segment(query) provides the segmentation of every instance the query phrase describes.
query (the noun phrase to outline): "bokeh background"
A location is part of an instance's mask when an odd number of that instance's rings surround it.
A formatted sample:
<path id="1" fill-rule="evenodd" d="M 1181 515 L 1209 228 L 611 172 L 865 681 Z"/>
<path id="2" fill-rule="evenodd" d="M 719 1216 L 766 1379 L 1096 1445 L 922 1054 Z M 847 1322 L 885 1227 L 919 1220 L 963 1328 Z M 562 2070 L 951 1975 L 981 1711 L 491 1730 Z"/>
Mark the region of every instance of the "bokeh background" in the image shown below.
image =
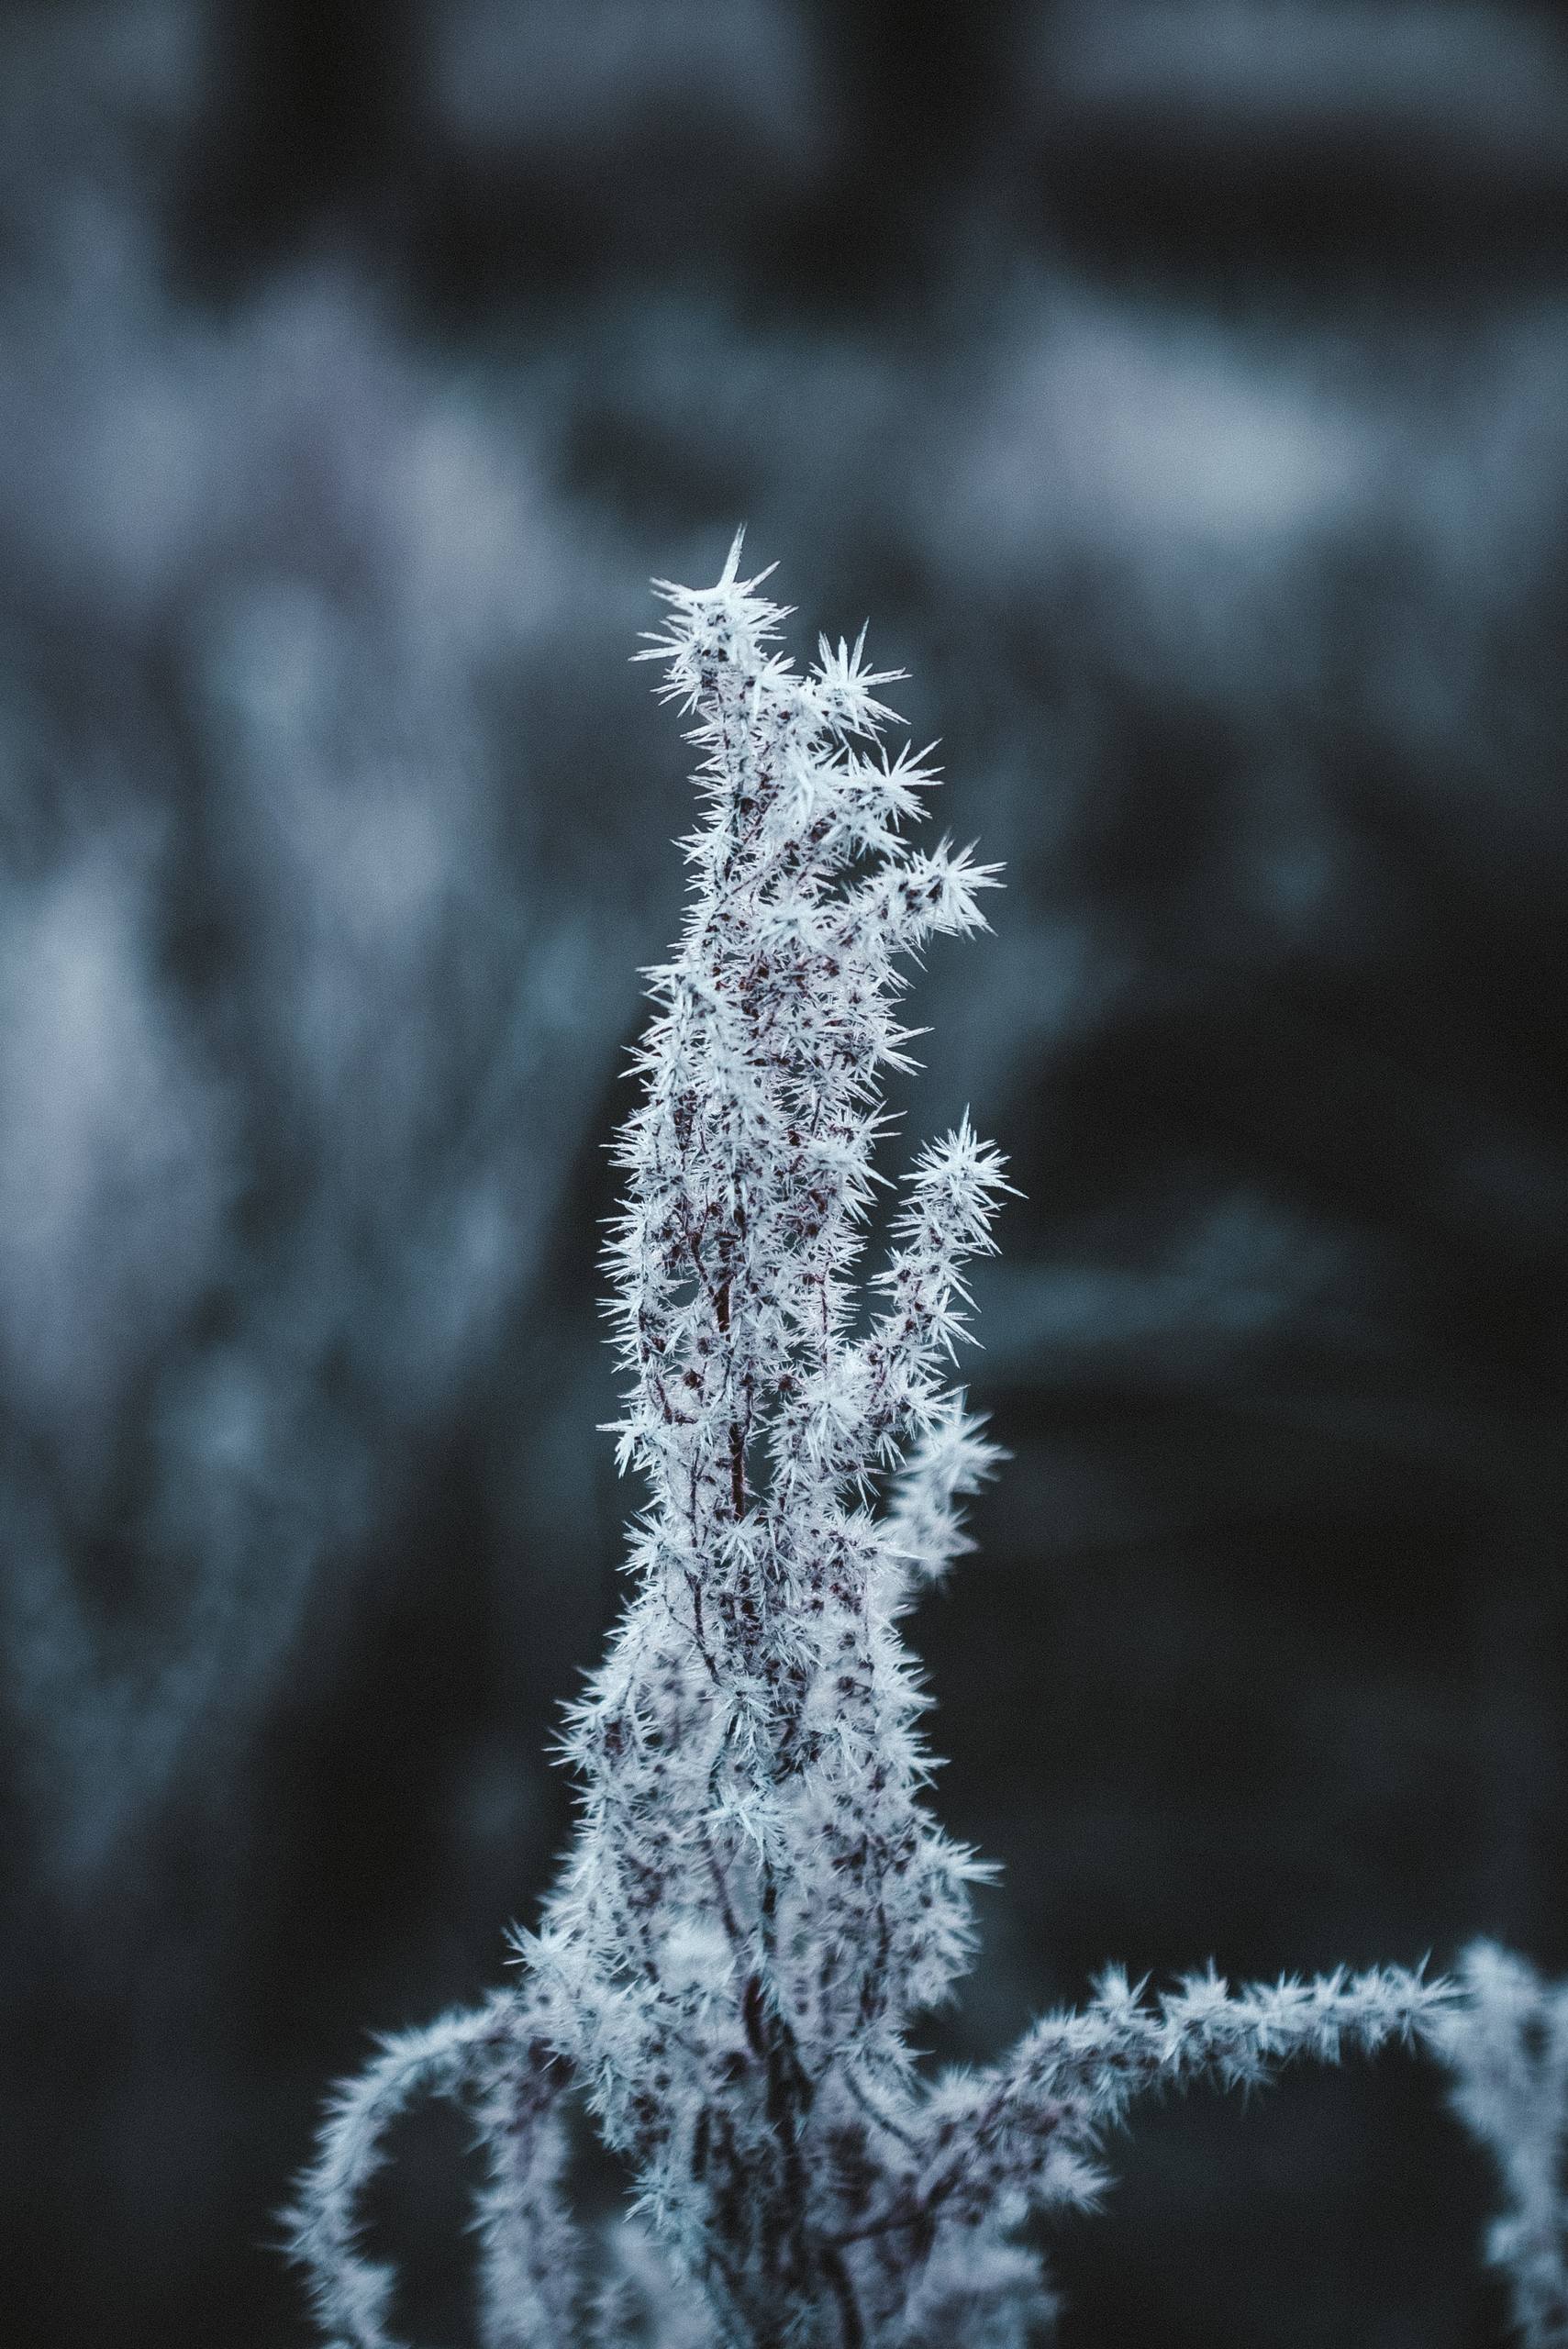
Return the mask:
<path id="1" fill-rule="evenodd" d="M 947 1822 L 1005 1863 L 970 1998 L 930 2044 L 978 2057 L 1104 1960 L 1248 1972 L 1452 1953 L 1479 1932 L 1568 1965 L 1563 1736 L 1568 651 L 1568 41 L 1548 12 L 1428 0 L 11 0 L 0 27 L 0 2166 L 12 2349 L 299 2349 L 308 2334 L 274 2223 L 324 2088 L 369 2043 L 499 1979 L 507 1921 L 531 1920 L 570 1814 L 547 1742 L 616 1606 L 620 1526 L 595 1259 L 639 980 L 678 921 L 684 751 L 626 656 L 651 615 L 646 576 L 713 577 L 738 520 L 813 635 L 871 621 L 917 738 L 943 737 L 944 822 L 1008 866 L 993 940 L 934 954 L 913 1015 L 931 1025 L 909 1139 L 972 1107 L 1018 1174 L 971 1375 L 1015 1459 L 976 1515 L 984 1552 L 922 1609 Z M 1106 2214 L 1058 2231 L 1066 2349 L 1461 2349 L 1503 2339 L 1503 2302 L 1473 2256 L 1490 2186 L 1429 2079 L 1398 2058 L 1240 2105 L 1193 2103 L 1142 2119 Z M 411 2125 L 376 2226 L 410 2248 L 406 2321 L 449 2344 L 463 2334 L 459 2132 Z"/>

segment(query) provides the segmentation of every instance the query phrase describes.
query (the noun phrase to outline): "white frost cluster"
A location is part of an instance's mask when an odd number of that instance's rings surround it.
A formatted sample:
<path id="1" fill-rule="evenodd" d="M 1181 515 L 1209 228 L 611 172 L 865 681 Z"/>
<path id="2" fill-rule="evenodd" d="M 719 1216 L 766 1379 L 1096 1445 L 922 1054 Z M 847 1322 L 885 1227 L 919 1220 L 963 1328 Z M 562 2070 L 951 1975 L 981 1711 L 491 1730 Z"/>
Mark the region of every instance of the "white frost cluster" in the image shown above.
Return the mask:
<path id="1" fill-rule="evenodd" d="M 293 2222 L 327 2332 L 352 2349 L 388 2349 L 389 2276 L 361 2251 L 356 2207 L 388 2121 L 421 2087 L 461 2099 L 474 2114 L 490 2164 L 479 2220 L 484 2349 L 1018 2349 L 1051 2312 L 1038 2256 L 1019 2238 L 1031 2213 L 1095 2198 L 1098 2136 L 1143 2091 L 1199 2081 L 1247 2086 L 1297 2054 L 1329 2057 L 1434 2028 L 1450 1994 L 1400 1969 L 1233 1991 L 1210 1974 L 1154 1999 L 1110 1974 L 1084 2011 L 1042 2020 L 991 2069 L 930 2082 L 910 2049 L 911 2026 L 951 1990 L 972 1954 L 970 1886 L 982 1869 L 930 1817 L 918 1693 L 898 1624 L 917 1587 L 965 1550 L 961 1510 L 997 1459 L 948 1373 L 966 1317 L 965 1263 L 989 1249 L 1003 1162 L 965 1123 L 915 1161 L 879 1274 L 861 1275 L 884 1071 L 908 1066 L 898 1008 L 906 965 L 933 933 L 974 931 L 994 873 L 944 842 L 923 853 L 906 841 L 932 777 L 917 758 L 883 751 L 884 675 L 841 642 L 802 674 L 775 649 L 784 612 L 739 574 L 740 541 L 714 588 L 665 587 L 664 693 L 694 718 L 703 820 L 685 846 L 693 881 L 683 939 L 651 981 L 656 1012 L 639 1056 L 639 1099 L 618 1141 L 627 1199 L 611 1243 L 616 1339 L 626 1384 L 619 1457 L 645 1481 L 629 1602 L 565 1739 L 581 1793 L 578 1831 L 538 1933 L 518 1941 L 519 1981 L 479 2010 L 393 2042 L 335 2106 Z M 566 2099 L 574 2095 L 638 2180 L 636 2209 L 608 2237 L 582 2243 L 561 2190 Z"/>

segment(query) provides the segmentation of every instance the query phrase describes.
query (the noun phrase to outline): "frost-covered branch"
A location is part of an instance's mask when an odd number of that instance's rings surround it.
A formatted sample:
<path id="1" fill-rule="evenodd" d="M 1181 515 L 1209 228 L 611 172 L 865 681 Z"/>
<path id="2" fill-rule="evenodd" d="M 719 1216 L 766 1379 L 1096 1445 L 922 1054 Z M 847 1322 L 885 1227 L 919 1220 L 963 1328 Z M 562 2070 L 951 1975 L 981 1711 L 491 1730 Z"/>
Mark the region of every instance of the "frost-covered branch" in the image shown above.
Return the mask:
<path id="1" fill-rule="evenodd" d="M 485 2349 L 539 2349 L 568 2339 L 576 2266 L 571 2225 L 555 2192 L 562 2144 L 558 2105 L 565 2071 L 550 2040 L 527 2028 L 528 2017 L 516 1997 L 500 1993 L 473 2012 L 448 2015 L 430 2026 L 385 2039 L 375 2063 L 340 2088 L 329 2110 L 317 2162 L 301 2182 L 296 2206 L 288 2215 L 294 2255 L 310 2269 L 315 2310 L 328 2337 L 360 2349 L 399 2349 L 386 2324 L 396 2277 L 393 2270 L 363 2254 L 360 2207 L 366 2188 L 386 2160 L 385 2133 L 417 2096 L 435 2095 L 476 2110 L 494 2170 L 479 2215 L 484 2243 Z"/>
<path id="2" fill-rule="evenodd" d="M 1528 2349 L 1561 2349 L 1568 2341 L 1568 1982 L 1547 1985 L 1523 1959 L 1485 1942 L 1468 1950 L 1459 1969 L 1463 1998 L 1434 2033 L 1438 2050 L 1455 2075 L 1452 2099 L 1457 2111 L 1493 2157 L 1504 2187 L 1505 2207 L 1487 2236 L 1487 2254 L 1507 2277 L 1513 2319 Z"/>
<path id="3" fill-rule="evenodd" d="M 1088 2160 L 1106 2128 L 1124 2120 L 1131 2103 L 1143 2095 L 1201 2085 L 1248 2089 L 1268 2083 L 1284 2065 L 1303 2056 L 1333 2063 L 1348 2049 L 1371 2054 L 1391 2039 L 1408 2044 L 1451 2006 L 1452 1991 L 1405 1968 L 1385 1968 L 1232 1988 L 1213 1971 L 1188 1976 L 1174 1989 L 1151 1998 L 1118 1969 L 1107 1969 L 1087 2008 L 1042 2018 L 1000 2065 L 943 2083 L 932 2099 L 927 2139 L 928 2163 L 917 2184 L 922 2206 L 975 2221 L 999 2193 L 1024 2192 L 1038 2203 L 1095 2199 L 1102 2183 Z"/>
<path id="4" fill-rule="evenodd" d="M 1000 1458 L 950 1375 L 967 1318 L 966 1266 L 989 1251 L 1005 1168 L 967 1120 L 915 1157 L 879 1271 L 863 1270 L 886 1072 L 910 1066 L 898 1009 L 911 960 L 935 932 L 973 932 L 995 873 L 945 843 L 922 853 L 906 839 L 935 779 L 921 758 L 884 749 L 892 675 L 841 641 L 801 674 L 776 650 L 784 612 L 739 573 L 740 541 L 713 589 L 662 588 L 668 620 L 646 653 L 692 724 L 702 820 L 684 846 L 692 884 L 681 941 L 650 979 L 655 1012 L 634 1063 L 640 1092 L 616 1145 L 626 1197 L 608 1247 L 613 1336 L 623 1383 L 618 1458 L 642 1483 L 628 1604 L 563 1739 L 580 1800 L 575 1836 L 536 1933 L 519 1938 L 520 1987 L 470 2017 L 395 2043 L 335 2109 L 295 2223 L 324 2322 L 351 2349 L 385 2349 L 389 2278 L 358 2250 L 356 2207 L 388 2123 L 418 2087 L 466 2100 L 492 2161 L 482 2212 L 485 2348 L 818 2349 L 1017 2349 L 1051 2310 L 1038 2255 L 1018 2239 L 1029 2213 L 1095 2197 L 1101 2134 L 1140 2094 L 1195 2083 L 1256 2086 L 1287 2062 L 1445 2029 L 1451 1993 L 1399 1968 L 1232 1990 L 1211 1973 L 1155 1998 L 1109 1973 L 1084 2010 L 1044 2019 L 990 2070 L 931 2083 L 910 2047 L 917 2019 L 949 1995 L 972 1956 L 974 1856 L 945 1837 L 928 1807 L 920 1697 L 898 1625 L 914 1592 L 967 1550 L 962 1510 Z M 637 2181 L 635 2209 L 582 2264 L 559 2196 L 562 2094 L 569 2085 Z"/>

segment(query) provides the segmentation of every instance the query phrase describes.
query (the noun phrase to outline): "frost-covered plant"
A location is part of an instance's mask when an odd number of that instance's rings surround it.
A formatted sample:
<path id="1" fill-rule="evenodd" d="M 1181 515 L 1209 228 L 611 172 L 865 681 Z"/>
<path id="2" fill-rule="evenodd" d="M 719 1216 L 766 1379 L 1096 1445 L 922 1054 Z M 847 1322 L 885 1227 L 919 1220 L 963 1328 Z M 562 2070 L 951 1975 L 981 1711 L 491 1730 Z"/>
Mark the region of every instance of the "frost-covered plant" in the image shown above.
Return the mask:
<path id="1" fill-rule="evenodd" d="M 1464 1999 L 1434 2021 L 1436 2049 L 1455 2073 L 1452 2100 L 1462 2118 L 1492 2155 L 1505 2188 L 1505 2209 L 1488 2232 L 1487 2254 L 1507 2278 L 1513 2320 L 1529 2349 L 1562 2349 L 1568 2343 L 1568 1982 L 1546 1985 L 1524 1960 L 1486 1942 L 1468 1950 L 1458 1969 Z"/>
<path id="2" fill-rule="evenodd" d="M 618 1141 L 628 1196 L 611 1246 L 616 1339 L 626 1383 L 619 1459 L 645 1480 L 627 1609 L 565 1739 L 582 1799 L 577 1834 L 538 1932 L 518 1938 L 518 1983 L 478 2010 L 395 2040 L 338 2100 L 293 2222 L 324 2325 L 336 2343 L 386 2349 L 392 2278 L 358 2247 L 356 2205 L 391 2119 L 420 2087 L 468 2103 L 491 2163 L 480 2222 L 486 2349 L 643 2342 L 662 2349 L 1013 2347 L 1050 2315 L 1038 2254 L 1020 2239 L 1031 2213 L 1095 2197 L 1098 2135 L 1144 2090 L 1199 2081 L 1253 2084 L 1288 2059 L 1410 2036 L 1443 1994 L 1398 1968 L 1233 1991 L 1210 1973 L 1154 1998 L 1111 1973 L 1085 2010 L 1047 2018 L 991 2069 L 928 2080 L 910 2048 L 911 2025 L 951 1991 L 971 1955 L 973 1854 L 946 1839 L 927 1809 L 919 1698 L 898 1624 L 916 1594 L 967 1548 L 961 1511 L 998 1458 L 947 1372 L 965 1320 L 964 1265 L 989 1249 L 1003 1163 L 965 1122 L 914 1162 L 882 1271 L 860 1285 L 884 1072 L 907 1067 L 902 973 L 933 932 L 973 932 L 995 874 L 944 842 L 923 853 L 905 841 L 932 777 L 918 757 L 884 752 L 883 674 L 841 641 L 802 675 L 775 649 L 784 613 L 739 575 L 740 540 L 714 588 L 665 586 L 664 694 L 694 718 L 704 819 L 687 843 L 692 898 L 675 956 L 651 975 L 656 1013 L 638 1058 L 641 1097 Z M 564 2100 L 575 2092 L 637 2181 L 636 2212 L 602 2244 L 584 2245 L 561 2194 Z"/>

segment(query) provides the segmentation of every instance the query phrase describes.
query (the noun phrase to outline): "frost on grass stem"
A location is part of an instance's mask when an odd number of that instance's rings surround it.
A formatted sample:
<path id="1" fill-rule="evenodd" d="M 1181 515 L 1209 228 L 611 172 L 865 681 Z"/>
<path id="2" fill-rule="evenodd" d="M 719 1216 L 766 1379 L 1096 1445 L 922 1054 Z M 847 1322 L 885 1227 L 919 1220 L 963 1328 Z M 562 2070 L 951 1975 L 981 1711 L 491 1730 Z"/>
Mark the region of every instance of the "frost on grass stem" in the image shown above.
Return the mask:
<path id="1" fill-rule="evenodd" d="M 485 2349 L 1014 2349 L 1050 2318 L 1044 2276 L 1019 2231 L 1032 2212 L 1095 2198 L 1099 2133 L 1149 2088 L 1258 2083 L 1296 2054 L 1329 2057 L 1429 2028 L 1445 1993 L 1399 1969 L 1232 1992 L 1211 1974 L 1153 1999 L 1110 1975 L 1084 2011 L 1044 2020 L 990 2070 L 929 2081 L 909 2044 L 917 2018 L 950 1994 L 973 1954 L 970 1888 L 984 1870 L 931 1817 L 919 1693 L 899 1626 L 917 1589 L 966 1550 L 962 1510 L 999 1457 L 950 1375 L 967 1317 L 966 1264 L 990 1250 L 1004 1163 L 964 1122 L 917 1156 L 893 1216 L 886 1264 L 862 1276 L 884 1072 L 910 1067 L 899 1007 L 908 968 L 932 934 L 974 932 L 996 874 L 946 841 L 922 852 L 907 840 L 934 779 L 922 756 L 884 750 L 886 674 L 840 640 L 802 674 L 776 648 L 784 611 L 739 573 L 740 540 L 714 588 L 660 587 L 668 618 L 648 650 L 698 750 L 687 918 L 673 958 L 650 974 L 654 1013 L 636 1062 L 639 1097 L 617 1141 L 626 1197 L 609 1247 L 615 1343 L 624 1381 L 618 1458 L 642 1483 L 627 1607 L 563 1742 L 579 1787 L 578 1828 L 537 1933 L 517 1939 L 517 1982 L 478 2011 L 392 2041 L 333 2108 L 292 2223 L 328 2336 L 355 2349 L 388 2349 L 391 2278 L 361 2250 L 357 2203 L 390 2119 L 422 2087 L 464 2101 L 489 2157 L 479 2222 Z M 635 2176 L 635 2209 L 606 2238 L 584 2244 L 559 2188 L 569 2094 Z"/>

